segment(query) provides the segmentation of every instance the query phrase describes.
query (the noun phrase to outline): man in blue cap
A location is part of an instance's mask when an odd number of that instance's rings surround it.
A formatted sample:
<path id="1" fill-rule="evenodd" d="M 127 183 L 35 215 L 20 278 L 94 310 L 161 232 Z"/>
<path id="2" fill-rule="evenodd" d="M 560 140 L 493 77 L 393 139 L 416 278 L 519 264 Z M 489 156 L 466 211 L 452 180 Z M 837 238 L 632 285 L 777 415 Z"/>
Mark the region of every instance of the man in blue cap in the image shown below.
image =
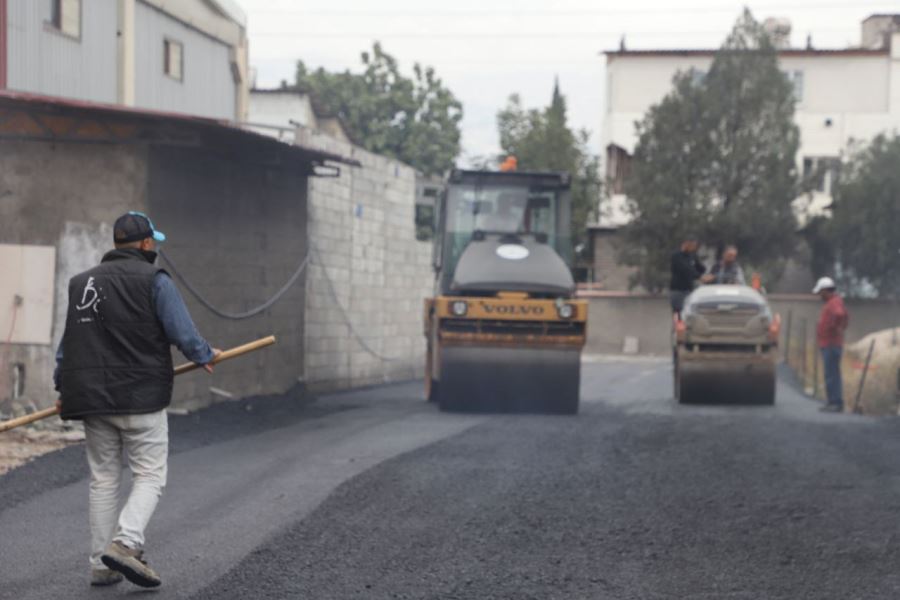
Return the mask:
<path id="1" fill-rule="evenodd" d="M 219 353 L 200 336 L 175 285 L 167 273 L 156 265 L 156 243 L 166 240 L 144 213 L 130 212 L 117 219 L 114 226 L 114 249 L 105 254 L 99 265 L 70 279 L 66 326 L 57 355 L 57 368 L 53 378 L 60 393 L 58 404 L 62 418 L 84 420 L 87 459 L 90 467 L 91 586 L 118 584 L 124 578 L 141 587 L 158 587 L 162 580 L 143 560 L 144 532 L 167 482 L 168 430 L 166 407 L 170 404 L 173 384 L 172 344 L 188 358 L 212 373 L 212 362 Z M 123 453 L 132 473 L 132 487 L 121 512 L 119 506 Z"/>

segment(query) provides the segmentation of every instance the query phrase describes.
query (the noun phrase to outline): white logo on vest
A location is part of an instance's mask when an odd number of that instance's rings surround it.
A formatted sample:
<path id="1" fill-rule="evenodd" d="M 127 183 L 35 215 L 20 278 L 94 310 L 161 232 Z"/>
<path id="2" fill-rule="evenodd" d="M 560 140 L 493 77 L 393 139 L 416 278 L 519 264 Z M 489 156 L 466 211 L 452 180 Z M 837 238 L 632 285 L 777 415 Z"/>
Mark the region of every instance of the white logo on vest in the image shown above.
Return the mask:
<path id="1" fill-rule="evenodd" d="M 95 280 L 94 277 L 89 277 L 83 291 L 81 301 L 75 307 L 77 311 L 92 311 L 98 314 L 98 309 L 101 302 L 100 292 L 96 289 L 94 284 Z M 80 323 L 93 321 L 93 317 L 83 317 L 78 320 Z"/>

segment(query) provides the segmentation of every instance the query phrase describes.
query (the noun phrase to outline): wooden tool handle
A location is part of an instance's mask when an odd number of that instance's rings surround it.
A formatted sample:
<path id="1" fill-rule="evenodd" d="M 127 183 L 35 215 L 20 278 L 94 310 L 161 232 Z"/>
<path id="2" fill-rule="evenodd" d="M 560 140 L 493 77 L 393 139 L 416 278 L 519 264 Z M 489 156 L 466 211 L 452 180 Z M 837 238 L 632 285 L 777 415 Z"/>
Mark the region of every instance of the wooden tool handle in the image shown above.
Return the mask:
<path id="1" fill-rule="evenodd" d="M 55 406 L 50 408 L 44 409 L 28 415 L 23 416 L 18 418 L 0 422 L 0 433 L 52 416 L 58 413 L 58 410 Z"/>
<path id="2" fill-rule="evenodd" d="M 211 364 L 216 364 L 271 345 L 275 344 L 276 340 L 275 336 L 268 336 L 240 346 L 223 351 L 220 355 L 213 360 Z M 178 375 L 192 371 L 203 367 L 203 365 L 191 362 L 177 366 L 174 370 L 174 374 Z"/>
<path id="3" fill-rule="evenodd" d="M 269 336 L 222 352 L 215 358 L 211 364 L 216 364 L 277 343 L 275 336 Z M 55 406 L 22 417 L 0 422 L 0 433 L 56 415 L 59 411 Z M 187 363 L 174 368 L 174 374 L 178 375 L 198 369 L 203 366 L 196 363 Z"/>

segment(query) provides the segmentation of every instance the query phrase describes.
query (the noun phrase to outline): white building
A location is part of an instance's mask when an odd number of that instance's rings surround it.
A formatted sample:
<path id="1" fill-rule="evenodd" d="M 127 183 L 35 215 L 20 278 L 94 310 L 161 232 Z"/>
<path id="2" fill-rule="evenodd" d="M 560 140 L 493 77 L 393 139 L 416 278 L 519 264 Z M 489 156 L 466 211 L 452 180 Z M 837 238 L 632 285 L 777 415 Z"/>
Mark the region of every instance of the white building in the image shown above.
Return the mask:
<path id="1" fill-rule="evenodd" d="M 796 96 L 796 121 L 801 133 L 801 144 L 797 159 L 801 173 L 809 173 L 819 165 L 836 165 L 853 141 L 866 141 L 878 134 L 900 128 L 900 15 L 873 15 L 862 23 L 862 42 L 861 47 L 842 49 L 787 48 L 785 43 L 778 43 L 780 66 L 793 82 Z M 636 143 L 635 122 L 641 120 L 649 108 L 660 101 L 671 89 L 676 72 L 694 70 L 700 75 L 708 71 L 716 50 L 677 49 L 641 50 L 619 50 L 606 52 L 606 111 L 602 132 L 603 146 L 606 151 L 606 172 L 611 184 L 607 190 L 609 195 L 601 205 L 600 226 L 608 231 L 627 222 L 621 185 Z M 830 172 L 817 182 L 818 189 L 812 196 L 799 198 L 795 206 L 800 219 L 819 213 L 830 204 Z M 769 21 L 784 42 L 789 38 L 789 26 L 783 22 Z"/>
<path id="2" fill-rule="evenodd" d="M 273 136 L 290 142 L 298 129 L 313 133 L 323 134 L 346 143 L 352 143 L 339 119 L 316 110 L 314 103 L 309 95 L 295 90 L 287 89 L 251 89 L 248 116 L 245 126 L 255 131 Z"/>
<path id="3" fill-rule="evenodd" d="M 0 91 L 19 92 L 236 121 L 246 119 L 248 91 L 246 17 L 234 0 L 0 0 Z"/>

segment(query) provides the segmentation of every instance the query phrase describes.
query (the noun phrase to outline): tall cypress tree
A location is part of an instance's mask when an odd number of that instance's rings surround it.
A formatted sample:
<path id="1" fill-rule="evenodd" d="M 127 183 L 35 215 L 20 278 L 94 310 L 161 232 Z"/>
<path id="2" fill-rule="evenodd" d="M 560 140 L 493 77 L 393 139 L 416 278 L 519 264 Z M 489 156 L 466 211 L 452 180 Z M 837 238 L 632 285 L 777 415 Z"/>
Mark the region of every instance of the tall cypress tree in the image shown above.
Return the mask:
<path id="1" fill-rule="evenodd" d="M 599 165 L 597 157 L 591 154 L 588 147 L 589 133 L 585 130 L 575 132 L 568 125 L 566 100 L 559 87 L 559 82 L 555 81 L 550 103 L 545 109 L 523 109 L 519 95 L 511 95 L 506 107 L 496 114 L 502 151 L 507 155 L 516 156 L 519 170 L 568 172 L 572 178 L 572 244 L 576 252 L 576 258 L 587 259 L 587 226 L 599 201 L 600 191 Z"/>

